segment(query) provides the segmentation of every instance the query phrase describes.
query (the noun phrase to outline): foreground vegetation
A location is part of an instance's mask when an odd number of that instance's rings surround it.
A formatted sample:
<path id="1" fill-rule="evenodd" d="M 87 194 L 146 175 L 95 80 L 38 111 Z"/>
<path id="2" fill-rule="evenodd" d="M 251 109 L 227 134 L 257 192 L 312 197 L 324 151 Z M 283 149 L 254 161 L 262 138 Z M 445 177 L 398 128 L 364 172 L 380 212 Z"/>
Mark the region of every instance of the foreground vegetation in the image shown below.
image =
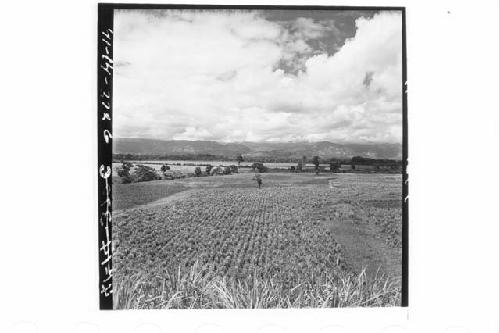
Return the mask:
<path id="1" fill-rule="evenodd" d="M 364 270 L 358 275 L 342 272 L 335 275 L 313 278 L 293 286 L 286 285 L 281 280 L 268 277 L 259 279 L 256 274 L 244 279 L 236 279 L 232 277 L 216 277 L 205 275 L 202 268 L 197 261 L 188 271 L 182 271 L 179 266 L 178 271 L 165 271 L 160 275 L 149 275 L 145 273 L 138 273 L 131 276 L 118 278 L 114 292 L 114 309 L 209 309 L 296 308 L 360 307 L 398 306 L 401 301 L 400 280 L 388 277 L 378 272 L 374 276 L 368 277 Z"/>
<path id="2" fill-rule="evenodd" d="M 284 173 L 263 175 L 263 188 L 259 190 L 251 179 L 252 174 L 239 174 L 228 177 L 215 177 L 189 178 L 167 182 L 159 181 L 121 185 L 122 197 L 131 189 L 141 186 L 141 191 L 148 192 L 148 185 L 175 189 L 180 186 L 191 191 L 170 196 L 168 200 L 121 211 L 115 215 L 113 228 L 115 304 L 117 308 L 239 308 L 377 306 L 399 305 L 400 297 L 400 256 L 397 252 L 401 245 L 401 178 L 393 175 L 339 175 L 331 177 Z M 365 271 L 361 268 L 374 263 L 378 266 L 391 264 L 395 267 L 384 267 L 383 272 L 392 274 L 388 276 L 371 268 Z M 392 264 L 385 259 L 393 252 L 396 259 Z"/>

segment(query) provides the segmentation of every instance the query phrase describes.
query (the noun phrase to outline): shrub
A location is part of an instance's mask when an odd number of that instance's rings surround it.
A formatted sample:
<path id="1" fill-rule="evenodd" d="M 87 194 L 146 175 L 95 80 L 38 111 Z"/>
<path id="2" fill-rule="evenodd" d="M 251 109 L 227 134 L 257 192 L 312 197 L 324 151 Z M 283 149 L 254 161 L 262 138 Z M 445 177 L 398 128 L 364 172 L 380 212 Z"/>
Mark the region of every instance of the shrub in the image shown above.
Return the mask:
<path id="1" fill-rule="evenodd" d="M 155 180 L 160 178 L 157 172 L 154 168 L 148 166 L 142 165 L 137 165 L 134 171 L 133 176 L 135 182 L 139 182 Z"/>
<path id="2" fill-rule="evenodd" d="M 330 163 L 330 171 L 335 172 L 333 171 L 338 171 L 340 167 L 340 165 L 336 163 Z"/>
<path id="3" fill-rule="evenodd" d="M 202 172 L 200 167 L 198 165 L 195 169 L 195 176 L 197 177 L 201 176 Z"/>
<path id="4" fill-rule="evenodd" d="M 122 167 L 121 167 L 117 169 L 117 173 L 119 177 L 129 177 L 130 175 L 130 170 L 128 169 L 126 169 Z"/>
<path id="5" fill-rule="evenodd" d="M 170 166 L 166 165 L 168 164 L 163 164 L 161 167 L 161 171 L 163 172 L 167 172 L 165 171 L 170 170 Z"/>
<path id="6" fill-rule="evenodd" d="M 213 166 L 209 164 L 209 166 L 208 164 L 205 168 L 205 172 L 208 174 L 210 174 L 211 169 L 212 171 Z"/>
<path id="7" fill-rule="evenodd" d="M 252 170 L 255 171 L 260 172 L 258 173 L 263 173 L 268 171 L 268 169 L 267 167 L 263 165 L 264 164 L 260 162 L 256 162 L 252 164 Z"/>
<path id="8" fill-rule="evenodd" d="M 126 162 L 122 161 L 122 167 L 129 169 L 129 170 L 133 167 L 135 166 L 130 162 Z"/>
<path id="9" fill-rule="evenodd" d="M 130 174 L 130 168 L 134 166 L 131 163 L 127 162 L 122 162 L 122 166 L 121 167 L 117 169 L 117 173 L 119 177 L 120 177 L 123 184 L 127 184 L 132 182 L 133 180 L 132 176 Z"/>

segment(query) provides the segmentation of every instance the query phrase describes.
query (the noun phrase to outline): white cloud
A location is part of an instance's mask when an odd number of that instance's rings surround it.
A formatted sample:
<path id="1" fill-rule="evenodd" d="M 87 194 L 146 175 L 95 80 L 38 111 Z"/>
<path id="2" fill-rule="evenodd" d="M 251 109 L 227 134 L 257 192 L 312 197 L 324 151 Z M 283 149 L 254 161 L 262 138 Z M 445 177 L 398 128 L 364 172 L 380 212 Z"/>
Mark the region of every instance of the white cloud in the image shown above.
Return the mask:
<path id="1" fill-rule="evenodd" d="M 401 142 L 401 15 L 384 11 L 370 19 L 361 18 L 356 21 L 357 32 L 354 38 L 347 40 L 342 48 L 332 56 L 325 54 L 312 55 L 307 40 L 321 36 L 324 26 L 309 19 L 299 19 L 292 23 L 293 29 L 276 22 L 269 21 L 257 12 L 234 12 L 164 11 L 159 15 L 147 15 L 143 12 L 121 11 L 115 15 L 115 35 L 114 126 L 115 137 L 147 137 L 174 139 L 234 141 L 284 140 L 329 140 L 337 142 Z M 302 58 L 304 70 L 295 75 L 289 74 L 276 67 L 280 61 L 296 61 Z M 369 85 L 363 83 L 367 73 L 372 73 Z"/>

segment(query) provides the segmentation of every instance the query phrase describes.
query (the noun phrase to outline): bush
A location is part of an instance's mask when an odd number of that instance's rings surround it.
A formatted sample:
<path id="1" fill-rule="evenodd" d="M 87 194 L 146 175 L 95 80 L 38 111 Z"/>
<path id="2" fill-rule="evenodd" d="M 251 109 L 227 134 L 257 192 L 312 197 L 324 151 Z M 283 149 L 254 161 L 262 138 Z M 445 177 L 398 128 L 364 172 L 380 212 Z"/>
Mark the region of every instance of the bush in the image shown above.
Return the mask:
<path id="1" fill-rule="evenodd" d="M 117 173 L 119 177 L 129 177 L 130 175 L 130 170 L 128 169 L 126 169 L 122 167 L 121 167 L 117 169 Z"/>
<path id="2" fill-rule="evenodd" d="M 160 178 L 157 172 L 154 168 L 148 166 L 142 165 L 137 165 L 134 171 L 133 176 L 135 182 L 139 182 L 155 180 Z"/>
<path id="3" fill-rule="evenodd" d="M 252 164 L 252 170 L 255 171 L 260 172 L 258 173 L 263 173 L 268 171 L 268 168 L 261 163 L 260 162 L 256 162 Z"/>
<path id="4" fill-rule="evenodd" d="M 211 165 L 207 165 L 205 168 L 205 172 L 208 174 L 210 174 L 211 169 L 212 171 L 213 166 Z"/>
<path id="5" fill-rule="evenodd" d="M 334 172 L 339 170 L 340 166 L 339 164 L 335 163 L 330 163 L 330 171 Z"/>
<path id="6" fill-rule="evenodd" d="M 198 166 L 196 167 L 194 173 L 195 171 L 195 176 L 197 177 L 201 176 L 202 172 L 200 167 Z"/>
<path id="7" fill-rule="evenodd" d="M 122 166 L 121 167 L 117 169 L 117 173 L 119 177 L 120 177 L 123 184 L 127 184 L 132 182 L 133 181 L 133 177 L 130 174 L 130 168 L 134 166 L 131 163 L 127 162 L 122 162 Z"/>
<path id="8" fill-rule="evenodd" d="M 170 170 L 170 166 L 166 165 L 168 164 L 163 164 L 161 167 L 161 171 L 163 172 L 167 172 L 165 171 Z"/>

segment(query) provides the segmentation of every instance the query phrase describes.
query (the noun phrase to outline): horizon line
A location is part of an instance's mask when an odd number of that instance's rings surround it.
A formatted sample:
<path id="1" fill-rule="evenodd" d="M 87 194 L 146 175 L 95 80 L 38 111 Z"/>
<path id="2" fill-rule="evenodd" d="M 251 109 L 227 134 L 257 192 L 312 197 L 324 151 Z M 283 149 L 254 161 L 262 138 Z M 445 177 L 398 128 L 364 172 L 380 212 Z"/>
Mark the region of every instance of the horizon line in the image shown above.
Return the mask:
<path id="1" fill-rule="evenodd" d="M 151 140 L 162 141 L 195 142 L 213 142 L 225 144 L 236 143 L 315 143 L 326 142 L 334 144 L 344 145 L 351 144 L 383 144 L 398 145 L 402 145 L 402 142 L 388 142 L 380 141 L 382 142 L 372 141 L 363 141 L 359 142 L 351 141 L 336 141 L 326 140 L 309 141 L 305 140 L 289 141 L 236 141 L 211 140 L 181 139 L 172 139 L 154 138 L 132 137 L 115 137 L 112 139 L 119 140 L 127 139 L 140 140 Z"/>

